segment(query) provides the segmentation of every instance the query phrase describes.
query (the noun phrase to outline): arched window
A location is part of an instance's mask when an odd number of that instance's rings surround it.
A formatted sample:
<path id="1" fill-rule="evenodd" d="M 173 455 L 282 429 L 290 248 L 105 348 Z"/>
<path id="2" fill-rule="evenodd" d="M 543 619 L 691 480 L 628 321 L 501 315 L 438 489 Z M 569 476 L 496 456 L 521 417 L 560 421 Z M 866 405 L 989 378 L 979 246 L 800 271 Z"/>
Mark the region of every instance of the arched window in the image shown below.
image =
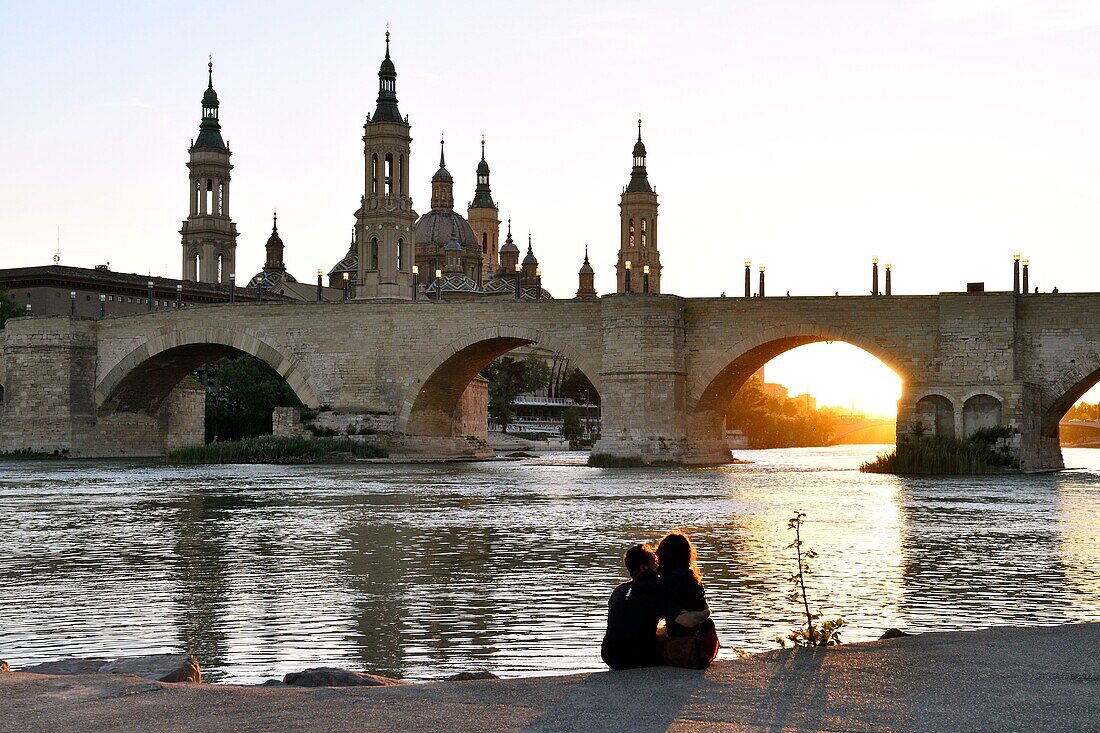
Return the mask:
<path id="1" fill-rule="evenodd" d="M 405 166 L 404 155 L 402 154 L 399 158 L 399 178 L 398 195 L 405 195 L 406 191 L 405 180 Z"/>
<path id="2" fill-rule="evenodd" d="M 646 218 L 641 218 L 641 247 L 643 248 L 647 247 L 647 222 Z"/>
<path id="3" fill-rule="evenodd" d="M 940 395 L 927 395 L 919 400 L 916 405 L 915 416 L 925 430 L 935 436 L 953 438 L 955 434 L 954 421 L 954 408 L 951 401 Z"/>
<path id="4" fill-rule="evenodd" d="M 488 254 L 487 232 L 483 232 L 482 234 L 483 254 Z"/>
<path id="5" fill-rule="evenodd" d="M 213 179 L 207 179 L 204 195 L 204 214 L 210 215 L 214 213 L 213 204 Z"/>
<path id="6" fill-rule="evenodd" d="M 372 194 L 378 195 L 379 161 L 377 153 L 372 155 L 371 168 L 372 183 L 371 190 Z"/>
<path id="7" fill-rule="evenodd" d="M 217 184 L 217 195 L 216 212 L 218 216 L 224 215 L 224 181 L 219 180 Z"/>
<path id="8" fill-rule="evenodd" d="M 219 253 L 217 260 L 217 269 L 216 282 L 220 283 L 223 282 L 223 255 Z"/>
<path id="9" fill-rule="evenodd" d="M 393 164 L 394 163 L 392 154 L 387 153 L 385 157 L 384 184 L 384 195 L 388 196 L 392 195 L 393 175 L 394 175 Z"/>
<path id="10" fill-rule="evenodd" d="M 977 394 L 966 400 L 963 406 L 963 425 L 964 437 L 971 437 L 978 429 L 993 428 L 1001 426 L 1002 414 L 1002 405 L 1000 399 L 988 394 Z"/>
<path id="11" fill-rule="evenodd" d="M 194 272 L 194 280 L 197 281 L 201 278 L 201 256 L 197 252 L 193 254 Z"/>
<path id="12" fill-rule="evenodd" d="M 397 257 L 397 269 L 399 273 L 404 271 L 403 265 L 405 261 L 404 243 L 402 238 L 398 240 Z"/>
<path id="13" fill-rule="evenodd" d="M 631 217 L 629 220 L 629 232 L 628 243 L 630 247 L 633 247 L 635 243 L 635 228 L 634 221 Z"/>
<path id="14" fill-rule="evenodd" d="M 370 249 L 370 270 L 378 270 L 379 252 L 379 242 L 377 238 L 372 238 Z"/>

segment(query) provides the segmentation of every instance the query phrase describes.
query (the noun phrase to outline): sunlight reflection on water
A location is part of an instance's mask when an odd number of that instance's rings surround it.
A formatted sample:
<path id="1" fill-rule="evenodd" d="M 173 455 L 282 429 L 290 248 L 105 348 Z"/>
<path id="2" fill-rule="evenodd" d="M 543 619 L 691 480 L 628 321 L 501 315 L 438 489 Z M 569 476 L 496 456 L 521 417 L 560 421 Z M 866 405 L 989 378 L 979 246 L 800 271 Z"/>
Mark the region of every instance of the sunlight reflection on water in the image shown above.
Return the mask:
<path id="1" fill-rule="evenodd" d="M 875 452 L 874 446 L 741 452 L 752 464 L 693 470 L 589 469 L 578 453 L 516 463 L 410 466 L 242 466 L 182 468 L 97 462 L 0 463 L 0 656 L 17 666 L 68 655 L 105 656 L 192 649 L 211 680 L 253 682 L 316 664 L 339 665 L 418 680 L 484 667 L 506 676 L 597 669 L 608 593 L 623 578 L 619 558 L 625 546 L 679 526 L 694 537 L 722 643 L 750 650 L 770 649 L 774 635 L 797 625 L 796 611 L 783 599 L 788 568 L 786 520 L 796 508 L 808 513 L 807 540 L 820 553 L 809 587 L 813 603 L 848 620 L 847 641 L 876 638 L 886 626 L 923 631 L 1100 620 L 1100 451 L 1066 450 L 1066 463 L 1090 470 L 1056 475 L 916 479 L 860 474 L 855 467 Z"/>

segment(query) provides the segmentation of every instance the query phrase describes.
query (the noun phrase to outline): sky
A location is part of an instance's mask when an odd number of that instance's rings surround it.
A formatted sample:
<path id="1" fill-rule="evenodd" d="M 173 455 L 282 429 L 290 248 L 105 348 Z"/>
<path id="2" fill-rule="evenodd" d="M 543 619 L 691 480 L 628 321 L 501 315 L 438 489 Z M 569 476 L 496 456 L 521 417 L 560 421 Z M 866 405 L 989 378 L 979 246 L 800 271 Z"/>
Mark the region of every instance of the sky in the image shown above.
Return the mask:
<path id="1" fill-rule="evenodd" d="M 208 54 L 213 54 L 224 136 L 235 153 L 230 213 L 238 226 L 238 281 L 261 269 L 273 208 L 277 208 L 289 271 L 306 280 L 344 256 L 363 185 L 362 124 L 374 107 L 386 23 L 390 25 L 400 107 L 413 126 L 412 192 L 417 211 L 427 211 L 441 132 L 460 210 L 472 196 L 483 133 L 495 197 L 520 240 L 531 234 L 549 292 L 571 297 L 587 242 L 600 293 L 613 289 L 620 192 L 628 179 L 638 114 L 642 115 L 650 179 L 659 194 L 663 291 L 691 297 L 739 293 L 744 260 L 766 265 L 769 294 L 868 293 L 872 256 L 892 264 L 895 294 L 960 291 L 968 281 L 985 281 L 987 289 L 1010 289 L 1013 251 L 1030 258 L 1033 287 L 1094 291 L 1100 266 L 1100 0 L 927 0 L 808 2 L 442 2 L 22 3 L 0 0 L 0 93 L 5 101 L 0 125 L 0 268 L 51 262 L 59 234 L 61 263 L 172 276 L 180 275 L 179 226 L 187 211 L 187 148 L 198 129 Z M 896 376 L 862 351 L 836 343 L 790 352 L 771 366 L 768 377 L 860 409 L 889 412 L 896 397 Z"/>

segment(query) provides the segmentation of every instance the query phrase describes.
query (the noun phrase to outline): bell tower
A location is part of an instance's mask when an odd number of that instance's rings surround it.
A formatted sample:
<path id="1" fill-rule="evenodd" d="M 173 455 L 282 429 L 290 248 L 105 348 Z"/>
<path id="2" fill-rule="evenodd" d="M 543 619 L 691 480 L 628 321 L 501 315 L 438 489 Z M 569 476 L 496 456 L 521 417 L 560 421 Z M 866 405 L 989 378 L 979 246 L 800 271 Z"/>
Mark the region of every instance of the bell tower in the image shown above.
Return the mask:
<path id="1" fill-rule="evenodd" d="M 198 282 L 228 284 L 235 271 L 235 254 L 238 232 L 229 215 L 230 160 L 231 152 L 221 137 L 219 115 L 219 101 L 212 83 L 212 59 L 208 65 L 208 86 L 202 98 L 202 116 L 199 134 L 189 149 L 189 216 L 182 224 L 182 279 Z"/>
<path id="2" fill-rule="evenodd" d="M 641 138 L 641 118 L 638 122 L 638 138 L 633 150 L 633 167 L 629 183 L 623 190 L 620 203 L 621 231 L 620 249 L 616 266 L 617 292 L 643 292 L 648 281 L 648 293 L 660 293 L 661 264 L 658 250 L 657 225 L 658 199 L 648 180 L 646 168 L 646 149 Z"/>
<path id="3" fill-rule="evenodd" d="M 396 71 L 389 52 L 390 33 L 387 29 L 385 57 L 379 69 L 379 89 L 375 112 L 364 125 L 365 189 L 360 208 L 356 213 L 356 232 L 358 259 L 356 298 L 411 298 L 413 255 L 413 228 L 417 219 L 409 193 L 409 175 L 411 138 L 409 121 L 400 115 L 396 93 Z"/>
<path id="4" fill-rule="evenodd" d="M 482 155 L 476 171 L 476 185 L 474 197 L 468 208 L 468 219 L 484 258 L 483 279 L 489 281 L 498 268 L 499 212 L 498 208 L 492 197 L 490 186 L 490 169 L 485 157 L 485 141 L 482 137 Z"/>

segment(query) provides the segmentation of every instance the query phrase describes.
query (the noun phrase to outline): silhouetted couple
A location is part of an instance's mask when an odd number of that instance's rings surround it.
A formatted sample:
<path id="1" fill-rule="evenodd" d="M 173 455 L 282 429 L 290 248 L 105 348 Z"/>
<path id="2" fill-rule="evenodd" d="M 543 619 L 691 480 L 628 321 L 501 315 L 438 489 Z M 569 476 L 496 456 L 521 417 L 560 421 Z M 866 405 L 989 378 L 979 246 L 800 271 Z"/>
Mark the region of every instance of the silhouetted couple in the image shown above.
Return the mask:
<path id="1" fill-rule="evenodd" d="M 601 656 L 610 669 L 617 670 L 666 664 L 694 668 L 706 668 L 716 656 L 719 644 L 696 562 L 696 552 L 689 538 L 681 532 L 672 532 L 661 540 L 655 551 L 649 544 L 631 546 L 626 552 L 623 559 L 632 580 L 617 586 L 609 600 L 607 629 L 601 648 Z M 658 624 L 663 618 L 666 634 L 658 636 Z"/>

